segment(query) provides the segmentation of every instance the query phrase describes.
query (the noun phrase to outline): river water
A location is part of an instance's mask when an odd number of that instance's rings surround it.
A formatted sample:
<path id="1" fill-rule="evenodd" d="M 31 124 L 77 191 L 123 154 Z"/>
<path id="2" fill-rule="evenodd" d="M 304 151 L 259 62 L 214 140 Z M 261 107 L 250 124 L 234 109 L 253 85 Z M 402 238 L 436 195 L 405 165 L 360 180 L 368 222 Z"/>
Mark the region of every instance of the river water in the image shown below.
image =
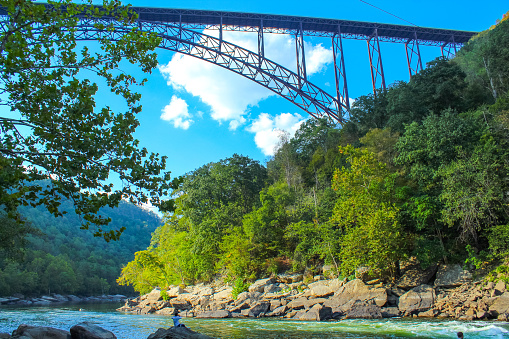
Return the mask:
<path id="1" fill-rule="evenodd" d="M 255 319 L 199 319 L 185 318 L 181 321 L 191 329 L 216 338 L 257 338 L 261 339 L 282 338 L 456 338 L 456 332 L 463 331 L 466 339 L 483 338 L 509 338 L 509 323 L 497 322 L 466 322 L 441 320 L 437 321 L 398 318 L 378 320 L 350 320 L 323 322 L 308 322 L 267 318 Z M 168 328 L 172 326 L 172 320 L 169 316 L 147 315 L 132 315 L 114 311 L 120 304 L 76 304 L 67 306 L 49 307 L 0 307 L 0 332 L 12 333 L 21 323 L 40 326 L 48 326 L 68 330 L 74 325 L 83 321 L 89 321 L 113 332 L 120 339 L 144 339 L 159 328 Z"/>

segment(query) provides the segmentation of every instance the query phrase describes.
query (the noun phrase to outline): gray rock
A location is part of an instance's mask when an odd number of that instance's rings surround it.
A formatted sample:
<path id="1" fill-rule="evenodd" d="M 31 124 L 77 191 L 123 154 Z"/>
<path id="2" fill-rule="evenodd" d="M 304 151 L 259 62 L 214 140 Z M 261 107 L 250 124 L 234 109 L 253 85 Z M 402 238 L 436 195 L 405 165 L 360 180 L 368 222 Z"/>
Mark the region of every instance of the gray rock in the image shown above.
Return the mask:
<path id="1" fill-rule="evenodd" d="M 22 324 L 12 333 L 12 338 L 35 339 L 71 339 L 71 334 L 67 331 L 49 327 L 39 327 Z"/>
<path id="2" fill-rule="evenodd" d="M 247 313 L 249 317 L 257 317 L 265 313 L 269 310 L 270 304 L 271 303 L 265 302 L 259 302 L 248 310 L 248 313 Z"/>
<path id="3" fill-rule="evenodd" d="M 334 292 L 330 287 L 324 284 L 319 284 L 314 286 L 310 289 L 311 296 L 312 295 L 316 297 L 326 297 L 334 294 L 335 290 Z"/>
<path id="4" fill-rule="evenodd" d="M 72 339 L 115 339 L 117 338 L 113 333 L 90 322 L 83 322 L 72 327 L 71 327 L 70 331 Z"/>
<path id="5" fill-rule="evenodd" d="M 214 339 L 210 337 L 191 330 L 186 327 L 182 326 L 183 327 L 172 327 L 168 329 L 164 329 L 160 328 L 156 332 L 149 335 L 148 339 Z"/>
<path id="6" fill-rule="evenodd" d="M 436 287 L 454 287 L 459 286 L 465 283 L 472 281 L 472 276 L 470 272 L 462 268 L 458 263 L 454 265 L 441 265 L 438 270 L 436 275 L 436 279 L 434 285 Z"/>
<path id="7" fill-rule="evenodd" d="M 301 315 L 298 319 L 300 320 L 313 321 L 320 321 L 327 320 L 332 318 L 332 310 L 330 307 L 326 307 L 319 304 L 316 304 L 310 309 L 305 313 Z"/>
<path id="8" fill-rule="evenodd" d="M 281 291 L 281 288 L 276 284 L 272 284 L 265 286 L 263 292 L 264 294 L 273 293 Z"/>
<path id="9" fill-rule="evenodd" d="M 507 292 L 506 285 L 504 281 L 500 280 L 501 281 L 498 281 L 494 288 L 495 294 L 497 295 L 501 295 L 506 292 Z"/>
<path id="10" fill-rule="evenodd" d="M 167 290 L 166 292 L 169 298 L 173 298 L 178 296 L 183 293 L 184 293 L 184 289 L 183 288 L 179 286 L 175 286 Z"/>
<path id="11" fill-rule="evenodd" d="M 281 306 L 282 306 L 281 300 L 277 299 L 275 299 L 270 301 L 270 310 L 272 311 L 276 309 Z"/>
<path id="12" fill-rule="evenodd" d="M 261 279 L 254 282 L 248 289 L 249 292 L 258 292 L 263 293 L 265 287 L 274 283 L 276 279 L 272 278 L 268 278 L 266 279 Z"/>
<path id="13" fill-rule="evenodd" d="M 276 278 L 277 282 L 288 284 L 296 283 L 301 281 L 303 280 L 303 276 L 302 274 L 298 274 L 292 275 L 285 274 L 281 275 L 278 275 Z"/>
<path id="14" fill-rule="evenodd" d="M 496 300 L 491 306 L 488 310 L 495 316 L 497 316 L 502 315 L 506 313 L 509 313 L 509 292 L 505 292 L 499 297 Z"/>
<path id="15" fill-rule="evenodd" d="M 400 310 L 397 308 L 399 307 L 382 307 L 381 310 L 382 317 L 385 318 L 398 317 L 400 314 Z"/>
<path id="16" fill-rule="evenodd" d="M 341 308 L 342 312 L 347 319 L 356 319 L 360 318 L 365 319 L 378 319 L 382 318 L 381 308 L 375 304 L 368 302 L 364 300 L 356 300 L 348 303 Z"/>
<path id="17" fill-rule="evenodd" d="M 228 287 L 218 292 L 213 295 L 213 299 L 215 300 L 232 299 L 232 287 Z"/>
<path id="18" fill-rule="evenodd" d="M 282 316 L 287 312 L 288 308 L 286 305 L 284 305 L 275 309 L 267 315 L 272 316 L 274 316 L 279 317 L 277 316 Z"/>
<path id="19" fill-rule="evenodd" d="M 400 279 L 397 281 L 396 286 L 400 288 L 407 289 L 413 288 L 428 283 L 437 271 L 439 265 L 433 265 L 425 270 L 421 269 L 420 264 L 416 261 L 413 265 L 409 266 L 404 272 Z"/>
<path id="20" fill-rule="evenodd" d="M 74 295 L 68 295 L 67 297 L 69 301 L 76 302 L 78 302 L 82 300 L 81 298 Z"/>
<path id="21" fill-rule="evenodd" d="M 399 298 L 398 308 L 402 313 L 409 314 L 417 313 L 427 311 L 433 306 L 435 298 L 435 291 L 431 286 L 427 285 L 423 285 L 416 287 L 406 293 Z"/>
<path id="22" fill-rule="evenodd" d="M 198 292 L 196 292 L 194 293 L 202 296 L 206 296 L 213 295 L 215 291 L 214 290 L 212 287 L 207 287 L 209 286 L 201 288 Z"/>
<path id="23" fill-rule="evenodd" d="M 343 305 L 352 300 L 359 300 L 373 303 L 380 307 L 384 306 L 387 302 L 387 290 L 384 288 L 373 288 L 365 284 L 359 279 L 355 279 L 340 287 L 336 292 L 334 296 L 329 298 L 324 304 L 324 306 L 331 307 L 333 310 Z"/>
<path id="24" fill-rule="evenodd" d="M 10 339 L 11 337 L 11 335 L 7 333 L 0 333 L 0 339 Z"/>
<path id="25" fill-rule="evenodd" d="M 160 288 L 154 288 L 149 294 L 145 295 L 145 299 L 149 301 L 150 302 L 155 302 L 161 300 L 162 300 Z"/>
<path id="26" fill-rule="evenodd" d="M 174 308 L 169 307 L 167 308 L 163 308 L 159 310 L 158 310 L 154 313 L 161 315 L 165 315 L 169 316 L 174 314 L 175 310 Z"/>
<path id="27" fill-rule="evenodd" d="M 250 294 L 247 292 L 243 292 L 239 294 L 238 295 L 235 301 L 236 306 L 237 305 L 242 303 L 246 300 L 249 299 Z"/>
<path id="28" fill-rule="evenodd" d="M 291 301 L 291 302 L 287 304 L 288 307 L 293 309 L 296 310 L 304 308 L 308 299 L 305 297 L 301 297 Z"/>
<path id="29" fill-rule="evenodd" d="M 181 300 L 174 299 L 170 300 L 170 303 L 173 308 L 180 310 L 190 309 L 191 307 L 190 303 L 184 300 Z"/>
<path id="30" fill-rule="evenodd" d="M 304 307 L 305 309 L 309 309 L 313 307 L 314 305 L 319 304 L 323 304 L 323 303 L 328 300 L 325 298 L 310 298 L 304 302 Z"/>

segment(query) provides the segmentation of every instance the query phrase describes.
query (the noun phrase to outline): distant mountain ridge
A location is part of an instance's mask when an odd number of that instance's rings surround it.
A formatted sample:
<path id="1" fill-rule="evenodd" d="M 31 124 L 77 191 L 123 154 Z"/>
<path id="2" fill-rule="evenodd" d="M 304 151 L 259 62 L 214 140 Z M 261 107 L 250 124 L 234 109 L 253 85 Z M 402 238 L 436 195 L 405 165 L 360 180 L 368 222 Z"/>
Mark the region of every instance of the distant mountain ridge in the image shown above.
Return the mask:
<path id="1" fill-rule="evenodd" d="M 29 235 L 24 262 L 18 263 L 5 259 L 0 261 L 0 295 L 11 295 L 17 293 L 32 295 L 51 293 L 94 295 L 108 293 L 113 294 L 117 293 L 128 294 L 135 293 L 131 288 L 117 285 L 116 280 L 122 267 L 134 257 L 134 253 L 149 246 L 152 232 L 163 223 L 161 218 L 155 213 L 123 201 L 117 208 L 105 208 L 100 211 L 103 216 L 111 218 L 108 228 L 115 229 L 126 228 L 119 240 L 107 242 L 101 237 L 94 237 L 92 231 L 80 229 L 81 221 L 74 211 L 71 201 L 63 201 L 61 208 L 68 212 L 62 217 L 56 218 L 43 207 L 21 207 L 20 212 L 33 227 L 41 231 L 43 235 Z"/>

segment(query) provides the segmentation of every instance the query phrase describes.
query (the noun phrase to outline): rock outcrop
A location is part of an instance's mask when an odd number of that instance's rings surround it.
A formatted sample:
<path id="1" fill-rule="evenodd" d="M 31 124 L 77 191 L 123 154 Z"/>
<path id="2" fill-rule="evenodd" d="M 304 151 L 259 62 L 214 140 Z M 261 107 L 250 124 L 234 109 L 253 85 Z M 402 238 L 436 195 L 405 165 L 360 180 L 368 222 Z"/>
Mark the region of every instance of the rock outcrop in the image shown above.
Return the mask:
<path id="1" fill-rule="evenodd" d="M 43 339 L 47 338 L 56 339 L 72 339 L 71 334 L 67 331 L 49 327 L 43 327 L 33 326 L 22 324 L 12 333 L 12 338 L 29 339 Z"/>
<path id="2" fill-rule="evenodd" d="M 117 338 L 113 333 L 94 324 L 89 322 L 83 322 L 72 327 L 71 327 L 70 331 L 72 339 L 115 339 Z"/>

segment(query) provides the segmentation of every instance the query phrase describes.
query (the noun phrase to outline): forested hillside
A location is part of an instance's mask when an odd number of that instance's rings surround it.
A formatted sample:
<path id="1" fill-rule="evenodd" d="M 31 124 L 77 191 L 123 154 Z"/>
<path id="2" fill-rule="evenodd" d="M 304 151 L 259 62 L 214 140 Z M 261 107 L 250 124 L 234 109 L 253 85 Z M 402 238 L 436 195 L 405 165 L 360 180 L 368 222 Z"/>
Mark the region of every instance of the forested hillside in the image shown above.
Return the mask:
<path id="1" fill-rule="evenodd" d="M 349 121 L 341 127 L 324 120 L 309 119 L 289 141 L 283 134 L 276 154 L 265 166 L 239 155 L 203 166 L 183 177 L 179 190 L 174 195 L 177 209 L 153 235 L 151 246 L 135 254 L 135 259 L 123 269 L 119 283 L 132 285 L 143 294 L 156 286 L 206 281 L 218 274 L 234 284 L 234 292 L 241 292 L 247 282 L 261 276 L 288 270 L 313 273 L 324 264 L 330 264 L 335 275 L 346 277 L 352 275 L 358 266 L 366 266 L 386 280 L 399 275 L 399 261 L 415 255 L 424 267 L 436 262 L 461 263 L 479 269 L 491 269 L 505 262 L 509 249 L 509 46 L 509 22 L 507 13 L 501 22 L 475 37 L 451 61 L 439 57 L 408 82 L 397 82 L 387 90 L 359 97 L 351 109 Z M 492 274 L 495 279 L 508 277 L 496 274 L 505 270 L 503 265 Z"/>
<path id="2" fill-rule="evenodd" d="M 64 200 L 60 209 L 67 212 L 64 216 L 56 218 L 41 206 L 37 208 L 24 207 L 19 209 L 21 215 L 25 218 L 27 227 L 31 228 L 31 232 L 26 238 L 26 246 L 19 242 L 17 250 L 10 253 L 16 260 L 2 258 L 0 262 L 0 295 L 11 295 L 15 293 L 21 293 L 29 295 L 37 295 L 53 293 L 86 295 L 113 294 L 133 294 L 133 289 L 120 286 L 115 281 L 122 267 L 133 258 L 133 253 L 147 247 L 150 242 L 151 233 L 162 224 L 159 216 L 126 202 L 121 202 L 118 208 L 102 208 L 101 213 L 112 220 L 109 226 L 114 229 L 126 228 L 119 240 L 107 242 L 101 237 L 94 237 L 91 232 L 80 230 L 82 222 L 74 212 L 70 201 Z M 2 218 L 2 229 L 8 227 L 10 220 Z"/>

